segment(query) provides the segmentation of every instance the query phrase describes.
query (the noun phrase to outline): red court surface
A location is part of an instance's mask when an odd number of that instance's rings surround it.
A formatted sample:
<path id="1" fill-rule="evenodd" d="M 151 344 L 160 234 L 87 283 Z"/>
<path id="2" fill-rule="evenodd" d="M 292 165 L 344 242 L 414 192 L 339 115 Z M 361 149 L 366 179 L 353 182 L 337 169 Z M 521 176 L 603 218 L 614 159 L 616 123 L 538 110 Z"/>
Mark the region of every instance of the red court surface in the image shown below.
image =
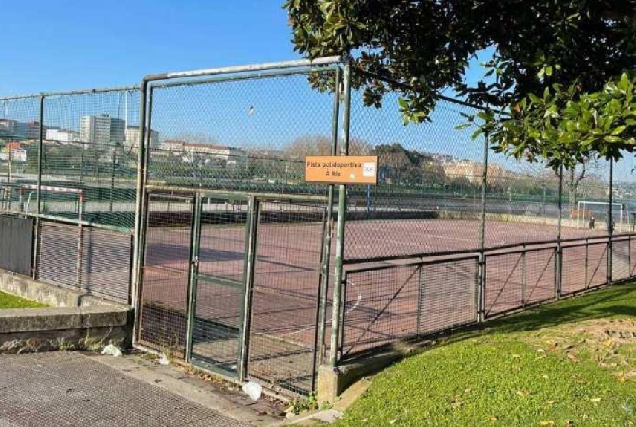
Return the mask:
<path id="1" fill-rule="evenodd" d="M 300 389 L 307 388 L 312 370 L 322 239 L 322 222 L 259 224 L 250 334 L 255 337 L 250 353 L 251 373 L 258 378 L 284 377 Z M 366 262 L 365 266 L 387 266 L 385 270 L 348 274 L 344 298 L 344 329 L 342 347 L 344 357 L 401 338 L 424 334 L 475 321 L 476 317 L 478 259 L 470 254 L 459 259 L 441 259 L 423 266 L 397 266 L 408 262 Z M 242 283 L 246 234 L 243 224 L 202 225 L 199 272 L 212 280 L 198 280 L 196 318 L 209 320 L 228 328 L 221 334 L 203 327 L 195 336 L 194 352 L 216 363 L 232 368 L 238 355 L 238 334 L 230 331 L 239 327 L 243 300 L 242 290 L 213 281 L 219 279 Z M 146 340 L 170 342 L 181 349 L 185 343 L 185 316 L 188 294 L 188 275 L 191 239 L 189 227 L 149 227 L 142 297 L 144 305 L 159 305 L 175 314 L 170 327 L 162 327 L 161 321 L 142 316 L 142 338 L 146 327 Z M 459 220 L 350 221 L 346 227 L 345 254 L 348 259 L 467 250 L 478 248 L 477 221 Z M 526 252 L 508 250 L 486 256 L 485 316 L 491 316 L 530 304 L 551 299 L 555 296 L 556 252 L 553 245 Z M 563 249 L 563 293 L 575 292 L 606 283 L 606 244 L 598 239 L 606 232 L 563 227 L 563 239 L 595 237 L 587 247 L 584 241 Z M 555 240 L 556 227 L 537 224 L 491 222 L 487 223 L 486 243 L 488 247 Z M 635 245 L 628 244 L 614 255 L 615 271 L 627 273 L 632 270 L 636 261 Z M 329 306 L 327 328 L 332 324 Z M 332 247 L 332 268 L 335 245 L 335 237 Z"/>

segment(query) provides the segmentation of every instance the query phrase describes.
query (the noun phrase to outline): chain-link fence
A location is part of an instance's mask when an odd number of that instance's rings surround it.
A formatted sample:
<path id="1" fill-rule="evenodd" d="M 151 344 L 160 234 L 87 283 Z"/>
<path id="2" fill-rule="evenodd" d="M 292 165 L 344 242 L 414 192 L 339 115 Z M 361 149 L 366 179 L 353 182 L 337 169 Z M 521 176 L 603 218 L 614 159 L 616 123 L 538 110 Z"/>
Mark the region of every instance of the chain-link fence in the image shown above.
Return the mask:
<path id="1" fill-rule="evenodd" d="M 635 276 L 636 181 L 633 176 L 633 157 L 614 163 L 591 157 L 572 170 L 552 170 L 541 164 L 514 159 L 489 149 L 487 138 L 462 125 L 482 109 L 447 97 L 441 98 L 427 123 L 403 125 L 397 93 L 388 93 L 377 106 L 366 106 L 362 90 L 351 87 L 355 70 L 337 58 L 147 76 L 139 87 L 63 93 L 0 99 L 0 213 L 33 218 L 33 256 L 24 268 L 37 278 L 136 305 L 136 342 L 236 378 L 257 380 L 301 394 L 315 390 L 317 365 L 328 361 L 331 365 L 398 340 L 424 336 Z M 378 157 L 378 185 L 334 186 L 305 182 L 306 155 L 374 155 Z"/>
<path id="2" fill-rule="evenodd" d="M 70 286 L 88 293 L 123 302 L 130 302 L 131 265 L 133 244 L 132 237 L 135 223 L 137 160 L 139 137 L 139 90 L 134 87 L 45 94 L 33 96 L 0 99 L 0 213 L 12 213 L 35 218 L 32 276 L 52 283 Z"/>
<path id="3" fill-rule="evenodd" d="M 404 125 L 400 116 L 398 94 L 385 95 L 380 106 L 365 107 L 362 92 L 354 90 L 351 97 L 350 154 L 373 154 L 378 156 L 378 184 L 374 186 L 348 186 L 344 240 L 344 260 L 346 275 L 343 282 L 339 357 L 347 359 L 375 347 L 474 322 L 574 293 L 633 277 L 632 236 L 636 214 L 636 184 L 633 173 L 633 155 L 626 153 L 625 161 L 611 163 L 593 156 L 571 170 L 551 170 L 542 163 L 516 159 L 489 149 L 485 134 L 472 135 L 476 128 L 464 126 L 480 109 L 448 98 L 439 100 L 429 122 Z M 442 274 L 426 273 L 434 264 Z M 422 319 L 427 319 L 431 327 L 423 327 Z"/>

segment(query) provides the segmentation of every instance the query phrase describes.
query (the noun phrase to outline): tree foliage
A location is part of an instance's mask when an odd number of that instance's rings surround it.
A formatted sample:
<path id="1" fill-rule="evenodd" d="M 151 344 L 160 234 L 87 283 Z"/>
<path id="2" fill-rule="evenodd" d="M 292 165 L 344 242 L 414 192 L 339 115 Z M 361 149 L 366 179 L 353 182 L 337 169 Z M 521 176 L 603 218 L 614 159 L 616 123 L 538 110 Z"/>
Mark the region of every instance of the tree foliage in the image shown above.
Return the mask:
<path id="1" fill-rule="evenodd" d="M 357 73 L 354 85 L 364 90 L 365 104 L 380 107 L 384 94 L 391 91 L 400 93 L 400 109 L 406 122 L 420 122 L 427 119 L 442 91 L 450 87 L 471 102 L 512 113 L 513 118 L 485 114 L 481 132 L 493 132 L 495 146 L 511 154 L 532 159 L 540 156 L 548 158 L 552 167 L 572 165 L 597 150 L 604 157 L 617 158 L 621 149 L 632 149 L 630 114 L 615 111 L 629 102 L 626 95 L 613 87 L 633 83 L 633 77 L 620 78 L 623 73 L 636 68 L 636 0 L 539 0 L 531 2 L 518 0 L 288 0 L 283 4 L 289 14 L 295 48 L 306 56 L 351 55 Z M 491 54 L 481 78 L 469 82 L 466 77 L 470 60 L 486 48 Z"/>

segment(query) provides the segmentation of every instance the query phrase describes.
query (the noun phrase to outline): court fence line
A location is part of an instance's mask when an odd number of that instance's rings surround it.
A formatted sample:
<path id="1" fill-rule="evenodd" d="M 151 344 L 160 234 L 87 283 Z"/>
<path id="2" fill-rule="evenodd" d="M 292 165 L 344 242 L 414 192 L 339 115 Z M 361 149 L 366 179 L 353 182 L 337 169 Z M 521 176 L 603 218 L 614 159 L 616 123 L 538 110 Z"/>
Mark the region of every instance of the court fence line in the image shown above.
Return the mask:
<path id="1" fill-rule="evenodd" d="M 343 330 L 340 335 L 339 358 L 340 363 L 397 342 L 419 339 L 463 326 L 485 322 L 492 318 L 526 309 L 581 293 L 633 279 L 636 275 L 636 234 L 621 235 L 547 242 L 487 249 L 482 253 L 456 254 L 407 260 L 386 259 L 384 263 L 377 259 L 371 264 L 347 264 L 343 281 L 344 301 L 342 316 Z M 484 265 L 483 284 L 478 273 L 482 258 Z M 556 256 L 560 249 L 562 258 Z M 561 270 L 556 266 L 562 261 Z M 613 271 L 606 271 L 610 264 Z M 612 282 L 606 281 L 611 274 Z"/>
<path id="2" fill-rule="evenodd" d="M 353 70 L 347 58 L 336 57 L 149 75 L 137 86 L 0 98 L 0 215 L 30 220 L 33 225 L 20 228 L 21 249 L 32 253 L 28 267 L 0 253 L 0 265 L 31 272 L 31 276 L 135 306 L 135 344 L 150 344 L 161 350 L 172 349 L 189 362 L 203 351 L 216 351 L 215 357 L 199 357 L 200 366 L 249 379 L 251 365 L 260 369 L 257 379 L 303 394 L 314 391 L 317 365 L 333 368 L 364 350 L 491 318 L 498 314 L 634 277 L 632 189 L 614 182 L 616 162 L 590 158 L 572 170 L 554 170 L 509 158 L 491 150 L 487 134 L 471 139 L 472 130 L 453 130 L 484 109 L 452 98 L 440 98 L 429 122 L 401 126 L 399 89 L 379 95 L 394 83 Z M 377 186 L 309 184 L 304 182 L 304 155 L 373 154 L 379 158 Z M 278 302 L 271 299 L 268 274 L 279 278 L 298 320 L 272 335 L 267 322 Z M 215 298 L 237 309 L 224 320 L 213 316 Z M 273 371 L 278 357 L 301 368 L 283 374 Z M 260 272 L 264 258 L 259 250 L 273 252 L 267 274 Z M 319 279 L 309 291 L 303 287 L 315 274 Z M 161 255 L 161 250 L 177 254 L 175 263 Z M 179 284 L 170 292 L 163 289 L 171 279 Z M 312 309 L 298 300 L 304 298 L 316 304 Z M 207 135 L 214 121 L 218 135 Z M 281 243 L 274 240 L 263 229 L 276 233 Z M 211 225 L 225 231 L 214 237 Z M 198 271 L 213 266 L 215 274 Z M 241 343 L 234 355 L 233 339 Z M 218 248 L 207 240 L 224 242 Z M 309 242 L 298 248 L 296 240 Z"/>

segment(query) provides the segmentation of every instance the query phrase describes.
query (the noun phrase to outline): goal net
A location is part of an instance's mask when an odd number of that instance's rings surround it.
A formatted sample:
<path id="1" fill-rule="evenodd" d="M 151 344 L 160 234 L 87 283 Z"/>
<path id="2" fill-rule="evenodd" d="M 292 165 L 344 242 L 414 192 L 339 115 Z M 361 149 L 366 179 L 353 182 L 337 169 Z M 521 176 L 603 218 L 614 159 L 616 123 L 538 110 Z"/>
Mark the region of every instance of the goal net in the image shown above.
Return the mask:
<path id="1" fill-rule="evenodd" d="M 581 200 L 577 202 L 577 210 L 576 214 L 577 228 L 592 228 L 607 229 L 608 224 L 610 203 L 605 202 Z M 630 216 L 626 205 L 622 203 L 611 203 L 611 215 L 614 226 L 614 230 L 620 232 L 627 228 Z"/>

